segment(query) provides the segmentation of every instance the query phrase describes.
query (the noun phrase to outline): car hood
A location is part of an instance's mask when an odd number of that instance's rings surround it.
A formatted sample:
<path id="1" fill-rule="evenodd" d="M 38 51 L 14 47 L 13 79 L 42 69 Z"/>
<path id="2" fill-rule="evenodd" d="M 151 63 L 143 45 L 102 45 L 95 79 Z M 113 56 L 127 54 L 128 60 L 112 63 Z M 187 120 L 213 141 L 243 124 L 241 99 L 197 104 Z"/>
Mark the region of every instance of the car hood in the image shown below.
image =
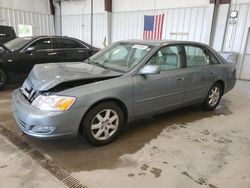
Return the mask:
<path id="1" fill-rule="evenodd" d="M 85 80 L 98 80 L 116 77 L 122 75 L 122 73 L 114 71 L 97 66 L 85 63 L 79 62 L 75 63 L 55 63 L 43 64 L 35 65 L 31 72 L 30 73 L 26 81 L 29 86 L 34 90 L 39 91 L 46 91 L 62 83 L 68 83 L 69 87 L 70 87 L 71 83 L 73 88 L 73 82 L 77 82 Z"/>

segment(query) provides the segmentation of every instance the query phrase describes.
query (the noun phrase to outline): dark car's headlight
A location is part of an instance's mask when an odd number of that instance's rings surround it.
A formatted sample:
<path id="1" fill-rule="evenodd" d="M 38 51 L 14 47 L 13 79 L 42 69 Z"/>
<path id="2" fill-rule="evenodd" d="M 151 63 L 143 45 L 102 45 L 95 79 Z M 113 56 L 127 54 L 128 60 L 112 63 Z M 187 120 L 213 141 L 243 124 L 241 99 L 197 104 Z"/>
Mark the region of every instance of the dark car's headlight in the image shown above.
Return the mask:
<path id="1" fill-rule="evenodd" d="M 49 96 L 39 95 L 31 104 L 31 105 L 41 110 L 48 111 L 64 111 L 70 109 L 70 108 L 74 103 L 76 101 L 76 97 L 65 96 L 53 95 Z"/>

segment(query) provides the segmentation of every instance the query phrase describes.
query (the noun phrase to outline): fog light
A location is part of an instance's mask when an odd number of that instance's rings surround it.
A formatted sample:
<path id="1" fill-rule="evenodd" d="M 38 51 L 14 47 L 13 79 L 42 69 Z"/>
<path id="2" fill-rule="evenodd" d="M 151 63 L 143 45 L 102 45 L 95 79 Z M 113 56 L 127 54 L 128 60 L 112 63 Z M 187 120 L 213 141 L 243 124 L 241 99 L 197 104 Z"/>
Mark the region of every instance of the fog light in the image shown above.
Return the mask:
<path id="1" fill-rule="evenodd" d="M 56 128 L 49 126 L 33 126 L 31 130 L 32 132 L 37 133 L 47 133 L 51 132 Z"/>

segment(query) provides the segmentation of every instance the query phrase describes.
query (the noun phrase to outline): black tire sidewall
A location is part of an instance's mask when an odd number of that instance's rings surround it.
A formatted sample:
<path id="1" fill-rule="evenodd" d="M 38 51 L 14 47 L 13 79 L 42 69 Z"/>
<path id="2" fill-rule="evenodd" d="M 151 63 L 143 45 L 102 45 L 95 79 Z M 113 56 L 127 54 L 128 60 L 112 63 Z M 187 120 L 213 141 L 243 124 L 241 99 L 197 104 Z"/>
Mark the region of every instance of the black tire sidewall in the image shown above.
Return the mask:
<path id="1" fill-rule="evenodd" d="M 7 76 L 3 69 L 0 68 L 0 74 L 1 76 L 0 77 L 3 76 L 4 80 L 3 84 L 0 84 L 0 90 L 2 90 L 5 86 L 7 82 Z"/>
<path id="2" fill-rule="evenodd" d="M 83 119 L 81 126 L 81 130 L 80 130 L 86 140 L 91 144 L 97 146 L 101 146 L 110 143 L 117 137 L 120 132 L 120 131 L 124 124 L 124 114 L 122 110 L 116 103 L 112 102 L 104 102 L 95 106 L 89 110 Z M 92 121 L 96 114 L 105 109 L 110 109 L 114 110 L 117 114 L 119 118 L 119 122 L 117 131 L 108 139 L 106 140 L 98 140 L 93 137 L 91 130 L 91 125 Z"/>
<path id="3" fill-rule="evenodd" d="M 218 105 L 220 102 L 222 95 L 222 88 L 221 84 L 217 83 L 215 83 L 209 90 L 209 91 L 203 104 L 203 108 L 206 110 L 211 111 L 209 110 L 214 110 Z M 209 95 L 211 91 L 214 87 L 218 87 L 220 92 L 220 95 L 217 103 L 215 103 L 217 104 L 213 106 L 209 105 Z"/>

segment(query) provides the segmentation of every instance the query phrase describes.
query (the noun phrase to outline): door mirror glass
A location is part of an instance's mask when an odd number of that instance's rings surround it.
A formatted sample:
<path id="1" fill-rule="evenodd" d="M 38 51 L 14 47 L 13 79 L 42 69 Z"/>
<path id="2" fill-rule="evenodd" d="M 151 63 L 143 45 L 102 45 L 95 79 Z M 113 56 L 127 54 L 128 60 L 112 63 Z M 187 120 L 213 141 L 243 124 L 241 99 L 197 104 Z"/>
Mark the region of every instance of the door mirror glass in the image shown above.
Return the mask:
<path id="1" fill-rule="evenodd" d="M 139 74 L 143 75 L 152 74 L 159 74 L 160 72 L 160 66 L 158 65 L 147 65 L 143 67 L 139 72 Z"/>
<path id="2" fill-rule="evenodd" d="M 32 52 L 36 50 L 34 46 L 30 47 L 29 47 L 25 49 L 25 52 Z"/>

